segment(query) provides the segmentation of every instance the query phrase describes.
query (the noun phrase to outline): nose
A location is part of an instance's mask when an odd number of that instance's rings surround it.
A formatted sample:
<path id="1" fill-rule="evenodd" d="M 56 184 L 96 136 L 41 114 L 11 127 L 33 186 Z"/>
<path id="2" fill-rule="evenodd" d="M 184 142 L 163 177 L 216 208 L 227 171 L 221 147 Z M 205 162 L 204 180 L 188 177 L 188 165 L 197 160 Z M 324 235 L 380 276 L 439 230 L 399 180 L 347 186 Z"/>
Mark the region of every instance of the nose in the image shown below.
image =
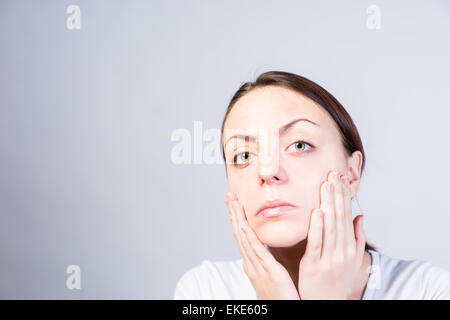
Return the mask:
<path id="1" fill-rule="evenodd" d="M 285 180 L 286 176 L 280 161 L 280 156 L 279 152 L 278 143 L 272 140 L 262 146 L 260 143 L 260 150 L 258 164 L 258 174 L 260 179 L 261 184 L 265 183 L 270 185 L 271 184 L 281 183 Z"/>
<path id="2" fill-rule="evenodd" d="M 279 165 L 274 164 L 274 162 L 269 162 L 259 166 L 259 168 L 258 172 L 261 183 L 261 184 L 265 183 L 269 185 L 275 184 L 280 182 L 281 180 L 282 182 L 282 176 L 281 172 L 280 167 Z"/>

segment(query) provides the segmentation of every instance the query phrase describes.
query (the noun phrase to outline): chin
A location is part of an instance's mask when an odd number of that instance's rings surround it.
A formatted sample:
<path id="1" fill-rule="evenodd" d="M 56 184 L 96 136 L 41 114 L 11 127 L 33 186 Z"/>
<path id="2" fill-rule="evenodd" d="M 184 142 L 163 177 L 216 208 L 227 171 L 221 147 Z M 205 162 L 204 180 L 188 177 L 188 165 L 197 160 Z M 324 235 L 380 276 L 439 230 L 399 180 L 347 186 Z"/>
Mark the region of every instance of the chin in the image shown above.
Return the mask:
<path id="1" fill-rule="evenodd" d="M 258 237 L 263 243 L 269 246 L 274 248 L 285 247 L 291 247 L 306 239 L 306 230 L 300 226 L 301 227 L 292 228 L 292 224 L 289 226 L 285 226 L 278 224 L 273 225 L 269 223 L 263 226 L 257 231 Z"/>

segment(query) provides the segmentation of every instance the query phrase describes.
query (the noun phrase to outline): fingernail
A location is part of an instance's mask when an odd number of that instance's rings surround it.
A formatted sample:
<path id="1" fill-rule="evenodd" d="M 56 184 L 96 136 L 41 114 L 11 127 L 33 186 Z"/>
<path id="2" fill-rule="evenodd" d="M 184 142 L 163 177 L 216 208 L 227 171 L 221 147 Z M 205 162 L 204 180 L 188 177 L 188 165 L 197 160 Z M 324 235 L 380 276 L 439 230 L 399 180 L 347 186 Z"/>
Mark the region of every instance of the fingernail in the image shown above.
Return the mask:
<path id="1" fill-rule="evenodd" d="M 319 218 L 321 214 L 321 210 L 320 209 L 316 209 L 318 210 L 315 210 L 315 215 L 319 216 Z"/>
<path id="2" fill-rule="evenodd" d="M 333 178 L 334 182 L 338 183 L 340 180 L 340 173 L 336 171 L 334 174 Z"/>
<path id="3" fill-rule="evenodd" d="M 245 233 L 247 233 L 247 228 L 243 226 L 242 225 L 241 230 Z"/>
<path id="4" fill-rule="evenodd" d="M 330 193 L 331 193 L 333 189 L 333 185 L 331 183 L 327 183 L 326 188 L 327 192 Z"/>

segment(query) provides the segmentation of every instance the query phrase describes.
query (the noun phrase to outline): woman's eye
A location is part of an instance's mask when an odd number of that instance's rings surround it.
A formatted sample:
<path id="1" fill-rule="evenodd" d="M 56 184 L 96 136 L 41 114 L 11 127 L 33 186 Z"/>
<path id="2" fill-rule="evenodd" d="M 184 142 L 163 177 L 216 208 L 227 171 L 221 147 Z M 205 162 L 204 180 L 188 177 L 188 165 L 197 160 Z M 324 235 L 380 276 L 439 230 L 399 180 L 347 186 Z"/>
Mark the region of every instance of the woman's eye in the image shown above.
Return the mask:
<path id="1" fill-rule="evenodd" d="M 251 153 L 249 152 L 243 152 L 236 154 L 233 158 L 233 164 L 240 165 L 242 165 L 248 162 L 251 158 Z M 305 151 L 312 148 L 313 146 L 305 141 L 301 140 L 294 143 L 288 148 L 295 152 L 304 151 Z M 291 149 L 291 147 L 294 147 L 294 150 Z"/>
<path id="2" fill-rule="evenodd" d="M 294 151 L 305 151 L 307 149 L 311 148 L 312 146 L 308 143 L 304 141 L 297 141 L 289 147 L 289 150 L 292 145 L 294 148 L 293 152 Z"/>
<path id="3" fill-rule="evenodd" d="M 249 160 L 250 156 L 250 153 L 248 152 L 243 152 L 234 156 L 233 161 L 233 163 L 238 164 L 242 164 Z M 244 162 L 242 163 L 238 162 L 240 161 Z"/>

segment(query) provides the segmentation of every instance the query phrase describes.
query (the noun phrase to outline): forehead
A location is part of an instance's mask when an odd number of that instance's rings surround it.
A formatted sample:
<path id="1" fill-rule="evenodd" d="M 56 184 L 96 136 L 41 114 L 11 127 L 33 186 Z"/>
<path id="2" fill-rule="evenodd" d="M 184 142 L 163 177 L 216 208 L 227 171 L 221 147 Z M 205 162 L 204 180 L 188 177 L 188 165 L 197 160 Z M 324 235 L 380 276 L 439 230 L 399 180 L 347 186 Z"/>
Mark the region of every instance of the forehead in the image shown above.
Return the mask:
<path id="1" fill-rule="evenodd" d="M 266 87 L 254 89 L 238 100 L 230 112 L 226 121 L 224 128 L 224 142 L 230 136 L 234 130 L 245 131 L 276 130 L 293 119 L 298 118 L 306 118 L 319 124 L 322 129 L 327 130 L 337 130 L 336 125 L 330 115 L 317 103 L 303 95 L 285 87 L 267 86 Z"/>

